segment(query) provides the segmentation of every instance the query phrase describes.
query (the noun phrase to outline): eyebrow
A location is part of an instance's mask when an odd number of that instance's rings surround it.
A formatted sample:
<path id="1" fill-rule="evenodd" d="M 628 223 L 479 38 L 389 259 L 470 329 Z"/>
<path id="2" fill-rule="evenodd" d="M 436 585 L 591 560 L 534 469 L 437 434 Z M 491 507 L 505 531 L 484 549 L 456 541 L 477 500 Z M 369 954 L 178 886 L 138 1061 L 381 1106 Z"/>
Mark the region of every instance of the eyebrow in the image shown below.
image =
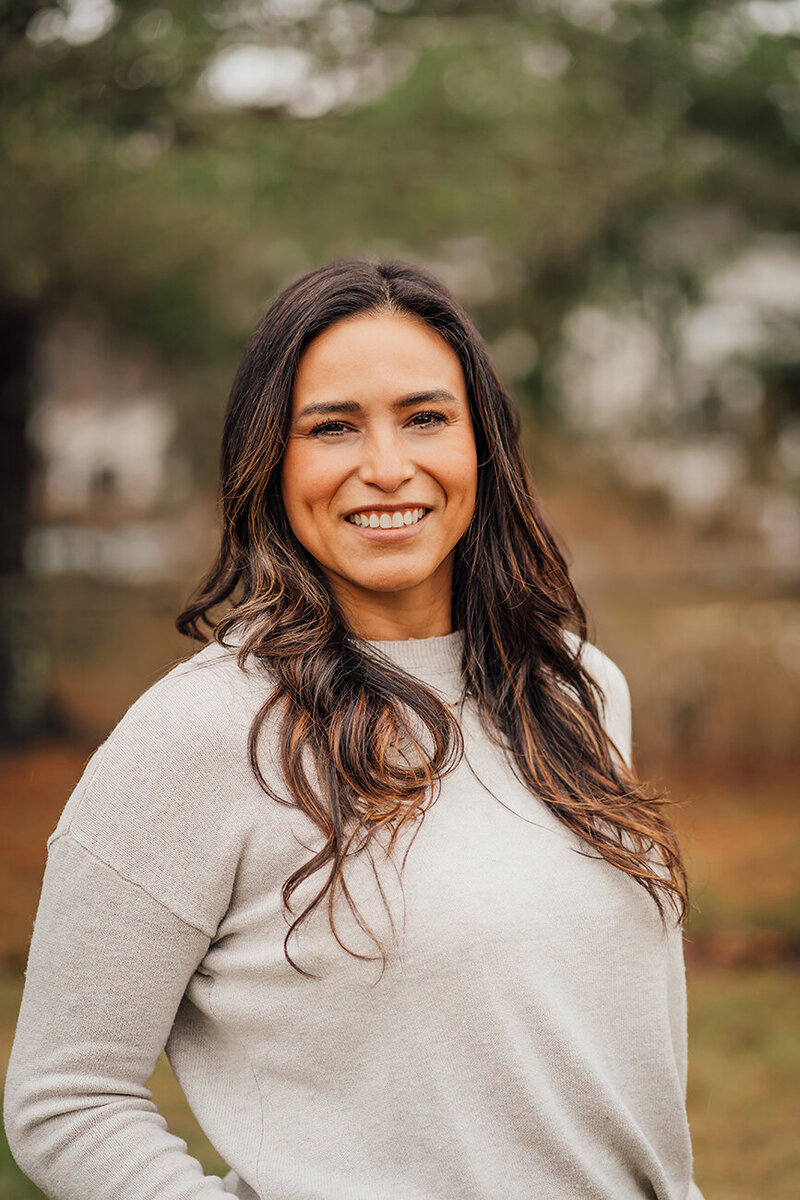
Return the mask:
<path id="1" fill-rule="evenodd" d="M 406 395 L 393 402 L 392 409 L 399 410 L 412 407 L 420 403 L 425 403 L 433 401 L 450 401 L 458 404 L 458 398 L 445 389 L 435 389 Z M 320 402 L 306 406 L 297 415 L 297 419 L 316 414 L 343 413 L 359 413 L 363 411 L 362 406 L 354 401 L 338 400 L 336 401 Z"/>

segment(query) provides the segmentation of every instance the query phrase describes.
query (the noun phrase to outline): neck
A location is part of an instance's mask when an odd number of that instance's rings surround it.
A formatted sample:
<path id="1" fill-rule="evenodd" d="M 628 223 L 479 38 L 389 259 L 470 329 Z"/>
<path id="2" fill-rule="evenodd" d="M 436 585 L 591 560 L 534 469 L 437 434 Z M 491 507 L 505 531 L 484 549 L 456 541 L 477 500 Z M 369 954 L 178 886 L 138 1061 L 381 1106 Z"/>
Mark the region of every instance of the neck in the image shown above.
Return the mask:
<path id="1" fill-rule="evenodd" d="M 330 585 L 348 623 L 357 636 L 366 640 L 395 641 L 445 635 L 453 631 L 451 608 L 451 587 L 428 586 L 431 581 L 424 581 L 421 585 L 400 591 L 385 592 L 369 591 L 355 587 L 349 581 L 329 579 Z"/>

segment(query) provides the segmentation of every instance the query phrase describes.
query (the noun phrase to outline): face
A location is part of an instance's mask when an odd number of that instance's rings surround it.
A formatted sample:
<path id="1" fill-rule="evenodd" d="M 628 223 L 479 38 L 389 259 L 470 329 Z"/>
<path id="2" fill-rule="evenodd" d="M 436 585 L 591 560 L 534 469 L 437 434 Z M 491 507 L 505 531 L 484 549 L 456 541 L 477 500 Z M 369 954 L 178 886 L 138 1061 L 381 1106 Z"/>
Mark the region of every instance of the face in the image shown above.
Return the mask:
<path id="1" fill-rule="evenodd" d="M 329 328 L 311 343 L 301 359 L 295 383 L 290 436 L 282 464 L 281 485 L 284 505 L 293 533 L 321 566 L 332 590 L 356 630 L 364 637 L 425 636 L 449 631 L 453 551 L 474 511 L 477 477 L 476 449 L 462 369 L 457 357 L 437 333 L 413 317 L 374 312 L 350 318 Z"/>

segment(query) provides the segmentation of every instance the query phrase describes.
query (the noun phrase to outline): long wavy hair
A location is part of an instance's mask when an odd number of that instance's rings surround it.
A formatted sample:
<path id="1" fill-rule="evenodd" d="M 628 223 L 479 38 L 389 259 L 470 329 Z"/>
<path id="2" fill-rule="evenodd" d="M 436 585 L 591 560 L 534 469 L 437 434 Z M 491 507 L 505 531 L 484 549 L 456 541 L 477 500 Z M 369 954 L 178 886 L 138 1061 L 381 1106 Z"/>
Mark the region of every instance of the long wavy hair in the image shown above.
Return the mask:
<path id="1" fill-rule="evenodd" d="M 225 419 L 221 451 L 221 542 L 218 557 L 175 622 L 181 632 L 205 642 L 210 635 L 220 643 L 237 630 L 240 664 L 253 655 L 267 667 L 274 686 L 249 729 L 249 757 L 260 787 L 275 801 L 296 805 L 319 827 L 322 847 L 285 880 L 282 895 L 289 919 L 284 951 L 294 968 L 289 939 L 312 912 L 325 904 L 333 934 L 348 953 L 367 958 L 343 943 L 336 928 L 335 899 L 340 894 L 385 963 L 385 951 L 348 891 L 345 867 L 349 854 L 366 852 L 380 830 L 392 851 L 401 828 L 417 825 L 463 751 L 459 725 L 449 707 L 434 692 L 387 659 L 350 629 L 319 567 L 291 531 L 281 499 L 280 470 L 291 422 L 293 387 L 302 353 L 314 338 L 339 321 L 364 313 L 391 312 L 416 317 L 436 332 L 456 354 L 463 370 L 479 460 L 475 512 L 454 553 L 452 623 L 463 632 L 463 678 L 488 734 L 506 748 L 518 776 L 585 845 L 647 890 L 662 917 L 684 918 L 687 902 L 686 878 L 677 841 L 666 814 L 666 799 L 647 789 L 625 765 L 602 727 L 602 696 L 580 661 L 580 647 L 587 635 L 586 616 L 557 543 L 542 518 L 522 453 L 519 416 L 493 369 L 485 344 L 466 312 L 437 279 L 414 264 L 347 260 L 320 267 L 286 288 L 270 306 L 245 352 L 233 383 Z M 290 797 L 279 794 L 259 768 L 258 739 L 270 715 L 277 720 L 280 769 Z M 293 894 L 313 876 L 318 887 L 311 900 L 296 912 Z"/>

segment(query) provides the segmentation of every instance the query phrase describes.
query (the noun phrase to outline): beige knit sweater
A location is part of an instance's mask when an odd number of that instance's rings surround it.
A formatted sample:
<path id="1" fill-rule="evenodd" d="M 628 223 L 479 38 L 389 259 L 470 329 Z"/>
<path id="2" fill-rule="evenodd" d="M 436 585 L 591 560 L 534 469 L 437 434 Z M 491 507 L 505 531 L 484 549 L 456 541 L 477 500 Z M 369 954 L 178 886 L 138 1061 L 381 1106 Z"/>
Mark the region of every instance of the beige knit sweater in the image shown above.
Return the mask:
<path id="1" fill-rule="evenodd" d="M 448 776 L 411 845 L 400 882 L 401 844 L 391 858 L 354 856 L 347 879 L 360 909 L 390 948 L 386 971 L 343 952 L 332 938 L 325 912 L 305 925 L 294 954 L 314 979 L 293 971 L 282 954 L 286 925 L 280 891 L 283 881 L 320 843 L 320 832 L 302 813 L 268 799 L 255 782 L 246 754 L 246 731 L 270 684 L 258 668 L 241 671 L 233 654 L 213 644 L 171 672 L 136 703 L 93 757 L 53 833 L 6 1092 L 7 1129 L 14 1155 L 25 1172 L 54 1200 L 201 1200 L 232 1195 L 253 1200 L 696 1200 L 685 1106 L 686 1036 L 681 933 L 662 930 L 654 904 L 639 886 L 588 851 L 517 781 L 503 753 L 487 739 L 469 702 L 462 713 L 467 758 Z M 146 1085 L 163 1046 L 199 1123 L 232 1171 L 223 1179 L 206 1176 L 156 1110 Z M 459 633 L 379 646 L 388 656 L 453 702 L 461 692 Z M 583 659 L 607 695 L 607 727 L 624 756 L 630 756 L 630 705 L 624 677 L 597 649 L 586 645 Z M 339 930 L 354 950 L 371 949 L 355 919 L 340 911 Z M 281 786 L 267 744 L 262 765 Z M 378 878 L 394 918 L 393 928 L 379 900 Z"/>

